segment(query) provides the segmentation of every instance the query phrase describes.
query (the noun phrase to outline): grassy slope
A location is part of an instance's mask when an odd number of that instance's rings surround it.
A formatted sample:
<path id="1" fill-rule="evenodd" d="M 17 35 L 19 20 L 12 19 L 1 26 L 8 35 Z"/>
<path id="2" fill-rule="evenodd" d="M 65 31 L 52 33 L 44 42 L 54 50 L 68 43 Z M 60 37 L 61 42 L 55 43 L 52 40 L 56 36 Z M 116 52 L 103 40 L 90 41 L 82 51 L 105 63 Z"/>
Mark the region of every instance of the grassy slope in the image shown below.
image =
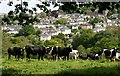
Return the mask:
<path id="1" fill-rule="evenodd" d="M 34 60 L 34 59 L 29 62 L 26 62 L 26 60 L 15 61 L 15 59 L 12 59 L 8 61 L 7 58 L 2 58 L 3 64 L 3 68 L 2 66 L 3 70 L 3 74 L 25 74 L 23 75 L 32 74 L 54 74 L 58 75 L 65 74 L 71 74 L 69 75 L 76 74 L 89 75 L 89 74 L 93 76 L 93 75 L 102 76 L 100 75 L 105 76 L 107 75 L 112 76 L 119 76 L 120 74 L 119 75 L 120 70 L 120 66 L 119 62 L 111 62 L 105 61 L 107 62 L 101 62 L 101 60 L 99 61 L 89 61 L 91 60 L 84 61 L 79 59 L 77 60 L 61 61 L 53 61 L 45 59 L 47 60 L 43 61 L 39 60 L 41 61 L 36 60 L 38 59 Z"/>

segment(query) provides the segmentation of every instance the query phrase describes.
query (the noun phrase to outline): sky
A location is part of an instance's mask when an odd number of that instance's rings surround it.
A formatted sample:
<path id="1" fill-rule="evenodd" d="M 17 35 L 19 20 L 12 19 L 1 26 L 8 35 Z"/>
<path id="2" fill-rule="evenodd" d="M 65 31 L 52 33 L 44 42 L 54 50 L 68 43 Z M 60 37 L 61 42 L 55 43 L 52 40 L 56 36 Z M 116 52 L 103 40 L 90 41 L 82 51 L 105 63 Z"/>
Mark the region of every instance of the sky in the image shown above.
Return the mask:
<path id="1" fill-rule="evenodd" d="M 14 10 L 15 9 L 14 5 L 22 3 L 20 1 L 20 0 L 19 1 L 15 0 L 0 0 L 1 1 L 0 6 L 0 13 L 7 13 L 11 10 Z M 29 8 L 34 7 L 35 7 L 36 4 L 41 2 L 37 0 L 24 0 L 22 1 L 27 1 L 28 3 Z M 60 7 L 55 7 L 54 9 L 52 3 L 50 7 L 47 8 L 52 10 L 56 10 Z M 9 6 L 6 4 L 10 2 L 9 1 L 13 1 L 13 6 Z M 36 12 L 41 12 L 38 8 L 39 11 Z"/>

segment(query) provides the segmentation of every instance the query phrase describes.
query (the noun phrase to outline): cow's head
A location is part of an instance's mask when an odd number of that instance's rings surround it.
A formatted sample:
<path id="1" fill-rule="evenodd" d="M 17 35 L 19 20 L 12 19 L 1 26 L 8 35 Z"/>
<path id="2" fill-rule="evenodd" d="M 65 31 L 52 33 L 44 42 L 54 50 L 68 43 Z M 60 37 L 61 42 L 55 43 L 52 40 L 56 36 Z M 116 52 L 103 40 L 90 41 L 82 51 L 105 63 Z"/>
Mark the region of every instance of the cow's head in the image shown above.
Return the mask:
<path id="1" fill-rule="evenodd" d="M 113 48 L 115 52 L 118 52 L 119 48 Z"/>
<path id="2" fill-rule="evenodd" d="M 46 47 L 46 54 L 51 54 L 51 52 L 53 49 L 53 47 Z"/>
<path id="3" fill-rule="evenodd" d="M 24 57 L 24 49 L 22 48 L 20 49 L 21 53 L 20 51 L 21 54 L 20 54 L 23 59 Z"/>
<path id="4" fill-rule="evenodd" d="M 72 46 L 70 46 L 68 48 L 70 53 L 71 51 L 72 53 Z"/>

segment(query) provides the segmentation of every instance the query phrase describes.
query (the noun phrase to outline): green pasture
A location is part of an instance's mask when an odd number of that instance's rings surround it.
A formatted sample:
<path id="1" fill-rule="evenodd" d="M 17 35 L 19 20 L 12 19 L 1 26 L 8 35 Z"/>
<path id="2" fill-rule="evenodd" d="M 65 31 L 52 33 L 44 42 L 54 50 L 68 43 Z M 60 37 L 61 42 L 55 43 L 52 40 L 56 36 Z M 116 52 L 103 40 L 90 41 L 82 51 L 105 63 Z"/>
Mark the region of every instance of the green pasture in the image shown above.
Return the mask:
<path id="1" fill-rule="evenodd" d="M 31 59 L 31 61 L 29 62 L 26 61 L 26 59 L 21 59 L 18 61 L 17 61 L 13 58 L 9 60 L 7 60 L 7 57 L 4 57 L 1 59 L 2 63 L 2 75 L 6 75 L 11 74 L 8 76 L 12 75 L 11 76 L 15 75 L 13 76 L 18 76 L 18 75 L 22 76 L 27 75 L 36 75 L 34 76 L 39 75 L 66 75 L 64 76 L 69 75 L 78 75 L 82 76 L 80 75 L 89 76 L 87 75 L 94 76 L 120 76 L 120 62 L 117 61 L 113 62 L 101 60 L 83 60 L 79 59 L 75 60 L 71 59 L 72 60 L 68 60 L 62 61 L 64 60 L 59 60 L 55 61 L 46 59 L 43 61 L 42 60 L 38 61 L 37 59 Z"/>

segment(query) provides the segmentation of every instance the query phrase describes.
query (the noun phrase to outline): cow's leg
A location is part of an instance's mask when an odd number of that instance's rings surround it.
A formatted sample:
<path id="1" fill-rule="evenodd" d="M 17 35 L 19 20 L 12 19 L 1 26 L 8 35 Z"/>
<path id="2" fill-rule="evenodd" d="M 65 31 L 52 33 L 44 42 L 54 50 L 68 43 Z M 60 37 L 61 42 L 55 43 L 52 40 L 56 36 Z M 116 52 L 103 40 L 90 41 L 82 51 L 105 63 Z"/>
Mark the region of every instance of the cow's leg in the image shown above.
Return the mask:
<path id="1" fill-rule="evenodd" d="M 20 58 L 23 60 L 24 59 L 24 55 Z"/>
<path id="2" fill-rule="evenodd" d="M 11 55 L 9 52 L 8 57 L 8 61 L 10 59 Z"/>
<path id="3" fill-rule="evenodd" d="M 52 57 L 52 60 L 54 60 L 54 54 Z"/>
<path id="4" fill-rule="evenodd" d="M 60 56 L 61 60 L 65 60 L 65 56 L 61 56 L 61 58 Z"/>
<path id="5" fill-rule="evenodd" d="M 20 56 L 21 55 L 18 55 L 18 61 Z"/>
<path id="6" fill-rule="evenodd" d="M 63 56 L 63 60 L 66 60 L 66 56 Z"/>
<path id="7" fill-rule="evenodd" d="M 67 60 L 69 60 L 69 55 L 67 55 Z"/>
<path id="8" fill-rule="evenodd" d="M 27 54 L 26 57 L 29 62 L 30 60 L 30 54 Z"/>
<path id="9" fill-rule="evenodd" d="M 55 56 L 55 61 L 56 59 L 56 54 Z"/>
<path id="10" fill-rule="evenodd" d="M 76 54 L 75 56 L 74 56 L 76 60 L 77 58 Z"/>
<path id="11" fill-rule="evenodd" d="M 110 61 L 112 62 L 112 57 L 110 57 L 109 60 Z"/>
<path id="12" fill-rule="evenodd" d="M 58 54 L 58 59 L 59 61 L 60 57 Z"/>
<path id="13" fill-rule="evenodd" d="M 40 59 L 40 55 L 38 55 L 38 62 Z"/>
<path id="14" fill-rule="evenodd" d="M 44 61 L 43 57 L 44 57 L 42 54 L 41 59 L 42 60 Z"/>
<path id="15" fill-rule="evenodd" d="M 15 54 L 15 60 L 17 58 Z"/>
<path id="16" fill-rule="evenodd" d="M 53 55 L 53 60 L 56 60 L 56 55 Z"/>
<path id="17" fill-rule="evenodd" d="M 15 55 L 15 59 L 17 62 L 18 58 L 18 55 Z"/>

